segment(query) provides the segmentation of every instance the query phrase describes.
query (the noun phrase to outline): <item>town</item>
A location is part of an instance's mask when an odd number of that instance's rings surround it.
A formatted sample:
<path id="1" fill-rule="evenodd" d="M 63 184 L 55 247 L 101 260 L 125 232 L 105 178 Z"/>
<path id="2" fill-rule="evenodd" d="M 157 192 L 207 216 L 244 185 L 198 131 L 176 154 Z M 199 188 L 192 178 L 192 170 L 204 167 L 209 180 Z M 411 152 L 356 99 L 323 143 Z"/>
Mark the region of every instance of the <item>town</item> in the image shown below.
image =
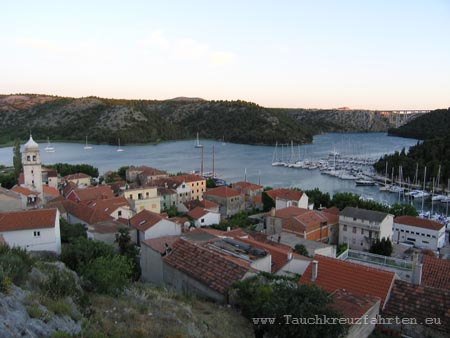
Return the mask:
<path id="1" fill-rule="evenodd" d="M 351 206 L 316 208 L 307 193 L 298 189 L 281 188 L 271 189 L 245 180 L 227 184 L 201 173 L 185 173 L 173 174 L 146 166 L 128 167 L 123 178 L 115 173 L 106 173 L 104 182 L 81 172 L 63 176 L 52 168 L 42 165 L 39 146 L 30 135 L 21 154 L 22 168 L 16 185 L 10 189 L 0 187 L 0 245 L 11 248 L 20 248 L 31 254 L 50 253 L 57 259 L 68 256 L 65 247 L 71 245 L 66 233 L 82 229 L 90 243 L 101 242 L 113 247 L 116 252 L 130 252 L 135 264 L 133 271 L 135 283 L 145 283 L 239 309 L 246 316 L 238 285 L 260 278 L 287 280 L 301 286 L 315 286 L 324 291 L 331 300 L 333 310 L 350 320 L 345 332 L 345 337 L 368 337 L 375 332 L 388 336 L 419 336 L 445 337 L 450 331 L 450 261 L 445 259 L 450 252 L 445 225 L 435 221 L 407 215 L 398 215 Z M 7 275 L 0 271 L 0 292 L 8 293 Z M 270 324 L 260 325 L 253 320 L 255 332 L 270 332 Z M 389 321 L 393 318 L 403 318 L 407 321 Z M 71 260 L 82 259 L 74 255 Z M 283 313 L 292 317 L 296 314 Z"/>

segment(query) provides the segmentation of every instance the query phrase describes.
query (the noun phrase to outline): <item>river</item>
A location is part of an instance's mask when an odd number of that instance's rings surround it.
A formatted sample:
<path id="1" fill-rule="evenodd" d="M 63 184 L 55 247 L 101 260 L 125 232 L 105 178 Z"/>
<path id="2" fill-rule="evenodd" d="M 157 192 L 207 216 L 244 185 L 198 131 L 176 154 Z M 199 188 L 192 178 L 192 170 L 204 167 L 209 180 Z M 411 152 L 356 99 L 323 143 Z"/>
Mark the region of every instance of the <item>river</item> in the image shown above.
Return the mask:
<path id="1" fill-rule="evenodd" d="M 282 167 L 271 166 L 275 146 L 260 146 L 226 143 L 220 141 L 200 140 L 203 145 L 204 156 L 204 171 L 212 171 L 212 149 L 214 145 L 215 152 L 215 170 L 219 176 L 228 182 L 243 180 L 246 172 L 248 181 L 271 187 L 298 187 L 302 189 L 312 189 L 316 187 L 323 191 L 332 194 L 345 191 L 359 194 L 367 198 L 371 198 L 377 201 L 391 204 L 398 200 L 398 196 L 391 193 L 379 192 L 378 187 L 356 187 L 354 181 L 344 180 L 324 175 L 318 170 L 297 169 Z M 122 146 L 123 152 L 117 152 L 117 146 L 103 145 L 93 145 L 93 149 L 87 150 L 83 149 L 84 144 L 68 143 L 53 143 L 55 153 L 48 153 L 44 151 L 45 143 L 40 145 L 42 162 L 47 165 L 59 162 L 74 164 L 85 163 L 99 168 L 100 174 L 110 170 L 117 170 L 120 166 L 135 165 L 147 165 L 173 173 L 200 170 L 201 162 L 201 148 L 194 148 L 195 140 L 182 140 L 184 141 L 166 142 L 154 145 L 144 145 Z M 328 153 L 335 150 L 344 156 L 349 155 L 364 157 L 378 158 L 387 153 L 391 153 L 416 144 L 418 140 L 389 136 L 385 133 L 360 133 L 340 134 L 330 133 L 315 136 L 312 144 L 300 146 L 300 150 L 294 145 L 295 155 L 310 159 L 318 159 L 327 157 Z M 7 165 L 12 165 L 12 147 L 0 148 L 0 164 Z M 421 201 L 415 201 L 416 206 L 421 209 Z M 284 147 L 284 152 L 291 152 L 290 147 Z M 434 203 L 441 211 L 444 206 Z M 430 205 L 426 204 L 425 209 L 429 209 Z M 279 154 L 282 148 L 278 146 Z"/>

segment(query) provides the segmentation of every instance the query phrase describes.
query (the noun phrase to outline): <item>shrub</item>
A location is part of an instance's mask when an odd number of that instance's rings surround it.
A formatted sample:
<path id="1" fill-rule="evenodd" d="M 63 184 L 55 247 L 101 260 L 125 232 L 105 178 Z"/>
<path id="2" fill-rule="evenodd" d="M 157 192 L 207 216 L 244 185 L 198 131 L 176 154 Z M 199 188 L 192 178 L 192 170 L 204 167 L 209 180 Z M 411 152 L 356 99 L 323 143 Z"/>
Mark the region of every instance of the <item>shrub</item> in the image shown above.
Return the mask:
<path id="1" fill-rule="evenodd" d="M 6 251 L 3 247 L 0 257 L 0 270 L 2 271 L 3 281 L 7 276 L 14 284 L 19 284 L 24 281 L 33 264 L 33 260 L 29 257 L 25 250 L 17 248 L 7 249 Z"/>
<path id="2" fill-rule="evenodd" d="M 75 279 L 73 275 L 68 271 L 60 271 L 58 270 L 50 272 L 48 278 L 41 283 L 40 287 L 44 295 L 50 298 L 55 300 L 69 296 L 74 298 L 76 300 L 81 297 L 81 290 L 77 287 Z"/>
<path id="3" fill-rule="evenodd" d="M 26 308 L 27 312 L 30 317 L 31 318 L 35 318 L 40 319 L 45 315 L 45 311 L 42 310 L 42 309 L 35 305 L 27 305 Z"/>
<path id="4" fill-rule="evenodd" d="M 114 256 L 105 256 L 97 258 L 90 264 L 85 269 L 82 273 L 87 282 L 86 287 L 94 292 L 117 295 L 129 284 L 132 271 L 132 264 L 128 258 L 124 256 L 116 255 Z"/>

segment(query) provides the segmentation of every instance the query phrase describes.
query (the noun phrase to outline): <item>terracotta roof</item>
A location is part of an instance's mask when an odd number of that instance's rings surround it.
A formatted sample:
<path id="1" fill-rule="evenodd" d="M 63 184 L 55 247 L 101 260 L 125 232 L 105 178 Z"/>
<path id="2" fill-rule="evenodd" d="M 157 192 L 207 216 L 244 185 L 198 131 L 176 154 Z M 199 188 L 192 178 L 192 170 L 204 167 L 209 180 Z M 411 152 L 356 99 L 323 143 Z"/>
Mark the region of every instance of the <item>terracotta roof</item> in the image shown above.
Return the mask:
<path id="1" fill-rule="evenodd" d="M 100 210 L 108 214 L 112 213 L 116 210 L 121 207 L 130 207 L 130 203 L 129 202 L 125 197 L 121 196 L 120 197 L 116 197 L 107 199 L 100 199 L 88 201 L 85 202 L 87 203 L 82 203 L 92 208 Z"/>
<path id="2" fill-rule="evenodd" d="M 170 266 L 182 272 L 221 294 L 225 294 L 230 286 L 236 281 L 241 280 L 250 269 L 241 265 L 234 261 L 225 257 L 214 251 L 183 239 L 174 242 L 172 252 L 163 258 L 164 262 Z"/>
<path id="3" fill-rule="evenodd" d="M 178 236 L 165 236 L 161 237 L 152 239 L 148 239 L 141 242 L 155 251 L 159 252 L 160 254 L 164 254 L 166 251 L 166 244 L 171 248 L 176 241 L 181 237 Z"/>
<path id="4" fill-rule="evenodd" d="M 338 289 L 345 289 L 356 295 L 369 295 L 381 298 L 381 304 L 380 308 L 384 307 L 385 300 L 387 299 L 395 277 L 395 273 L 381 270 L 320 255 L 315 255 L 312 259 L 318 261 L 318 270 L 317 279 L 313 282 L 311 279 L 313 263 L 309 264 L 308 268 L 299 280 L 299 284 L 314 284 L 323 288 L 330 293 Z"/>
<path id="5" fill-rule="evenodd" d="M 13 186 L 15 187 L 11 188 L 11 191 L 18 193 L 22 195 L 29 196 L 35 196 L 40 194 L 36 191 L 31 190 L 25 187 L 19 186 Z"/>
<path id="6" fill-rule="evenodd" d="M 109 186 L 96 186 L 94 187 L 90 187 L 82 189 L 74 189 L 74 193 L 76 194 L 77 199 L 81 201 L 94 200 L 104 198 L 109 199 L 107 198 L 111 198 L 115 197 L 113 192 Z"/>
<path id="7" fill-rule="evenodd" d="M 394 219 L 394 223 L 406 225 L 416 227 L 428 229 L 438 231 L 445 227 L 446 226 L 438 222 L 431 220 L 425 219 L 409 216 L 399 216 Z"/>
<path id="8" fill-rule="evenodd" d="M 91 225 L 95 223 L 103 221 L 112 220 L 112 218 L 110 215 L 99 209 L 89 207 L 89 206 L 78 203 L 68 200 L 64 205 L 66 211 L 74 216 L 87 223 Z"/>
<path id="9" fill-rule="evenodd" d="M 52 187 L 45 185 L 43 185 L 43 191 L 44 195 L 52 196 L 56 197 L 60 196 L 60 194 L 58 190 Z"/>
<path id="10" fill-rule="evenodd" d="M 184 225 L 184 223 L 189 222 L 189 219 L 186 217 L 170 217 L 172 218 L 168 218 L 168 220 L 178 224 L 180 225 Z"/>
<path id="11" fill-rule="evenodd" d="M 148 210 L 144 209 L 130 219 L 130 225 L 135 228 L 141 231 L 145 231 L 147 230 L 158 223 L 162 220 L 166 218 L 161 215 Z"/>
<path id="12" fill-rule="evenodd" d="M 424 255 L 422 259 L 422 285 L 427 286 L 433 287 L 437 288 L 450 290 L 450 260 L 441 259 L 433 257 L 426 255 Z"/>
<path id="13" fill-rule="evenodd" d="M 21 198 L 19 193 L 12 191 L 8 189 L 6 189 L 2 187 L 0 187 L 0 193 L 1 195 L 5 195 L 15 199 L 20 200 Z"/>
<path id="14" fill-rule="evenodd" d="M 305 213 L 309 211 L 308 209 L 291 206 L 291 207 L 284 208 L 276 210 L 275 211 L 275 217 L 281 218 L 284 219 L 291 218 L 291 217 L 300 215 Z M 270 215 L 270 212 L 267 214 Z"/>
<path id="15" fill-rule="evenodd" d="M 245 182 L 243 181 L 241 182 L 237 182 L 232 184 L 232 187 L 235 188 L 245 189 L 252 190 L 258 190 L 263 189 L 263 186 L 255 184 L 249 182 Z"/>
<path id="16" fill-rule="evenodd" d="M 267 195 L 273 199 L 275 201 L 278 197 L 278 199 L 287 200 L 299 201 L 303 195 L 303 192 L 301 191 L 291 189 L 287 189 L 281 188 L 283 189 L 275 189 L 266 191 Z"/>
<path id="17" fill-rule="evenodd" d="M 234 229 L 229 231 L 224 231 L 212 228 L 205 227 L 203 228 L 192 230 L 191 233 L 200 232 L 204 232 L 215 236 L 226 237 L 232 237 L 237 238 L 240 236 L 246 236 L 247 234 L 243 229 L 239 228 Z"/>
<path id="18" fill-rule="evenodd" d="M 360 318 L 366 314 L 380 299 L 380 298 L 367 295 L 356 295 L 351 293 L 344 289 L 334 291 L 332 294 L 333 303 L 331 305 L 332 308 L 342 313 L 345 318 Z"/>
<path id="19" fill-rule="evenodd" d="M 55 221 L 57 213 L 57 209 L 36 209 L 38 210 L 33 210 L 10 212 L 6 212 L 0 213 L 0 231 L 10 231 L 30 229 L 51 228 L 55 226 Z"/>
<path id="20" fill-rule="evenodd" d="M 205 199 L 201 200 L 194 199 L 185 203 L 186 207 L 190 210 L 196 208 L 196 207 L 200 207 L 206 209 L 215 209 L 219 207 L 219 205 L 213 202 L 209 201 Z"/>
<path id="21" fill-rule="evenodd" d="M 239 196 L 242 194 L 240 191 L 230 188 L 226 186 L 221 186 L 219 187 L 207 190 L 204 194 L 204 196 L 215 196 L 224 198 L 228 198 L 232 197 Z"/>
<path id="22" fill-rule="evenodd" d="M 206 181 L 206 179 L 200 176 L 192 174 L 187 174 L 183 175 L 179 175 L 170 177 L 174 180 L 179 182 L 180 183 L 184 182 L 188 183 L 200 181 Z"/>
<path id="23" fill-rule="evenodd" d="M 113 234 L 118 233 L 119 229 L 123 228 L 127 228 L 122 223 L 112 220 L 107 220 L 109 221 L 104 221 L 100 222 L 90 225 L 91 229 L 90 228 L 89 232 L 95 232 L 101 234 Z"/>
<path id="24" fill-rule="evenodd" d="M 399 280 L 396 280 L 386 307 L 383 313 L 384 317 L 416 318 L 417 322 L 434 329 L 446 333 L 450 332 L 450 291 L 446 290 L 438 289 L 421 285 L 416 285 Z M 440 318 L 440 325 L 434 325 L 426 324 L 426 318 Z"/>
<path id="25" fill-rule="evenodd" d="M 77 189 L 77 185 L 73 182 L 69 182 L 63 186 L 63 195 L 67 197 L 70 193 L 73 190 Z"/>
<path id="26" fill-rule="evenodd" d="M 71 180 L 76 180 L 81 179 L 90 178 L 92 177 L 88 175 L 83 173 L 75 173 L 77 174 L 72 174 L 65 176 L 64 175 L 64 179 L 68 181 Z"/>
<path id="27" fill-rule="evenodd" d="M 42 172 L 46 172 L 47 173 L 47 177 L 57 177 L 58 175 L 57 170 L 49 168 L 42 167 Z"/>
<path id="28" fill-rule="evenodd" d="M 189 211 L 188 214 L 188 215 L 194 219 L 198 219 L 204 216 L 210 212 L 202 208 L 198 207 L 196 207 L 196 208 Z"/>
<path id="29" fill-rule="evenodd" d="M 323 209 L 322 212 L 325 212 L 329 214 L 333 214 L 339 216 L 340 212 L 340 210 L 336 207 L 330 207 L 332 208 Z"/>

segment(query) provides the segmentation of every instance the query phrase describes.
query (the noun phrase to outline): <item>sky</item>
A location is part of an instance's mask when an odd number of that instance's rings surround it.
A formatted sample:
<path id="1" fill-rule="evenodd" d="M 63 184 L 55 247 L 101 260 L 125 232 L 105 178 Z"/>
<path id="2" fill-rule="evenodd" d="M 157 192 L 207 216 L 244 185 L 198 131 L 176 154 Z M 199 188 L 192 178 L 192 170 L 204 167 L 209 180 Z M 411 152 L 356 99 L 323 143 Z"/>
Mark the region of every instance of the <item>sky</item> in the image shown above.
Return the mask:
<path id="1" fill-rule="evenodd" d="M 137 99 L 168 99 L 181 96 L 218 100 L 246 100 L 268 107 L 305 108 L 331 108 L 344 107 L 372 109 L 436 109 L 450 106 L 450 0 L 325 0 L 269 1 L 259 0 L 195 1 L 135 1 L 104 1 L 64 0 L 16 1 L 0 0 L 0 94 L 35 93 L 75 97 L 92 96 Z"/>

